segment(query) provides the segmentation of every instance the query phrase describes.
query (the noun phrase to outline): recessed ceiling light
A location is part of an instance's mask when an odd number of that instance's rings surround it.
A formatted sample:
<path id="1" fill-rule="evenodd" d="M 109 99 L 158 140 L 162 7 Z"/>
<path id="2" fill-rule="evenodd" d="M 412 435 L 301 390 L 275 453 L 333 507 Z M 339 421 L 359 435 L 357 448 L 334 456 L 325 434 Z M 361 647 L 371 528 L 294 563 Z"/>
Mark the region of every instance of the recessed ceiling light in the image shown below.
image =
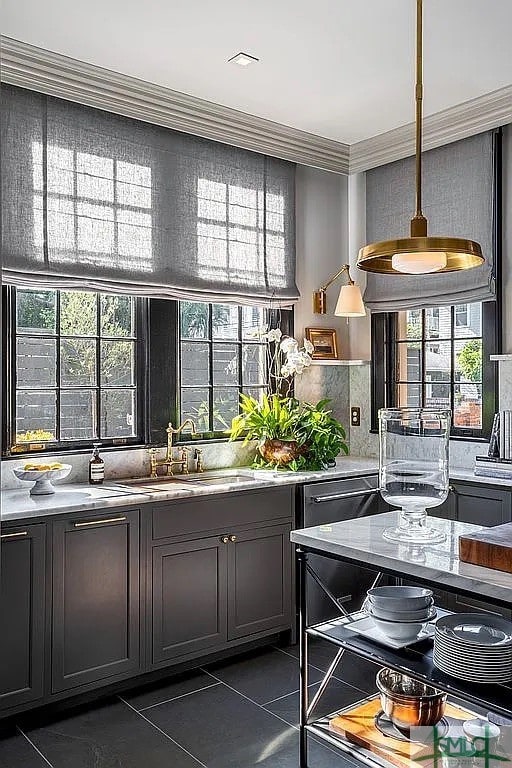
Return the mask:
<path id="1" fill-rule="evenodd" d="M 246 67 L 254 63 L 259 61 L 259 59 L 255 57 L 243 52 L 239 52 L 228 60 L 228 62 L 237 64 L 242 67 Z"/>

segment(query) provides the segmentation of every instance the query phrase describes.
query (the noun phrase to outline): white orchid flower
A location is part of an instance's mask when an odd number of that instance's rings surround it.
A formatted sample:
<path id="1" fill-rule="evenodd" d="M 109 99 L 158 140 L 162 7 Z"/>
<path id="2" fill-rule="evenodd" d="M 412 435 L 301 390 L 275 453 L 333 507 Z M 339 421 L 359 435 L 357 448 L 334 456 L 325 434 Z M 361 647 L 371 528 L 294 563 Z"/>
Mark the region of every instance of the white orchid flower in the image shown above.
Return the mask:
<path id="1" fill-rule="evenodd" d="M 267 338 L 269 342 L 274 342 L 278 343 L 281 340 L 282 334 L 281 330 L 278 328 L 274 328 L 276 329 L 271 329 L 267 334 Z"/>
<path id="2" fill-rule="evenodd" d="M 311 355 L 314 351 L 314 347 L 313 345 L 308 339 L 304 338 L 304 346 L 305 352 L 309 355 Z"/>
<path id="3" fill-rule="evenodd" d="M 298 343 L 295 339 L 285 336 L 281 341 L 280 347 L 283 353 L 288 354 L 298 349 Z"/>

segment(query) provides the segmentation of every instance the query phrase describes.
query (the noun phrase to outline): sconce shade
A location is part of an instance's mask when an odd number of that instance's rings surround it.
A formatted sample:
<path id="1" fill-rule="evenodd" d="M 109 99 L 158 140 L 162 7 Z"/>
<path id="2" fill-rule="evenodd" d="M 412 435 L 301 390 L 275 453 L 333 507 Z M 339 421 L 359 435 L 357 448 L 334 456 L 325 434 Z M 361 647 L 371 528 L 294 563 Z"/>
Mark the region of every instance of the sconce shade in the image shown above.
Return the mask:
<path id="1" fill-rule="evenodd" d="M 349 284 L 341 287 L 334 314 L 337 316 L 350 317 L 360 317 L 366 315 L 361 293 L 359 286 L 355 284 Z"/>

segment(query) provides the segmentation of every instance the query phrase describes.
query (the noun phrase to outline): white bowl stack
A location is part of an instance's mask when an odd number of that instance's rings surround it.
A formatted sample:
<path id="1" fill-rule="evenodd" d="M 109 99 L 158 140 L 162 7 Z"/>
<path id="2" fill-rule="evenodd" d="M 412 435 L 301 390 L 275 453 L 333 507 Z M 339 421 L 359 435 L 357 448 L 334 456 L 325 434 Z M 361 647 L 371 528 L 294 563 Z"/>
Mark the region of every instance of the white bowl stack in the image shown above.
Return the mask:
<path id="1" fill-rule="evenodd" d="M 379 630 L 391 639 L 407 642 L 411 642 L 417 638 L 426 623 L 435 618 L 436 612 L 433 603 L 433 594 L 431 590 L 425 588 L 409 586 L 384 586 L 370 589 L 365 604 L 366 611 L 372 619 Z"/>
<path id="2" fill-rule="evenodd" d="M 446 616 L 439 619 L 435 627 L 433 660 L 436 667 L 447 674 L 469 682 L 482 683 L 502 683 L 512 681 L 512 623 L 498 616 L 487 614 L 463 613 Z"/>

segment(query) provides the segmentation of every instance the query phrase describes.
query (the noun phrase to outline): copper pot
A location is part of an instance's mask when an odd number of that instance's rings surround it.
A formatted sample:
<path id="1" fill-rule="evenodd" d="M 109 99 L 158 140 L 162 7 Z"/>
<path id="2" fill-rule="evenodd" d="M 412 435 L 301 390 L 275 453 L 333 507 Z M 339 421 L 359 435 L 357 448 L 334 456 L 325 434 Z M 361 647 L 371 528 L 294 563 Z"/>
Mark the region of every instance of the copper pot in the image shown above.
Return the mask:
<path id="1" fill-rule="evenodd" d="M 382 668 L 377 675 L 376 682 L 380 695 L 381 706 L 384 712 L 398 729 L 408 735 L 412 727 L 419 726 L 434 726 L 442 719 L 446 706 L 447 694 L 428 685 L 412 679 L 400 673 L 387 668 Z"/>
<path id="2" fill-rule="evenodd" d="M 265 460 L 269 463 L 280 465 L 285 465 L 307 452 L 307 446 L 303 445 L 299 445 L 295 440 L 265 439 L 258 447 L 260 453 Z"/>

